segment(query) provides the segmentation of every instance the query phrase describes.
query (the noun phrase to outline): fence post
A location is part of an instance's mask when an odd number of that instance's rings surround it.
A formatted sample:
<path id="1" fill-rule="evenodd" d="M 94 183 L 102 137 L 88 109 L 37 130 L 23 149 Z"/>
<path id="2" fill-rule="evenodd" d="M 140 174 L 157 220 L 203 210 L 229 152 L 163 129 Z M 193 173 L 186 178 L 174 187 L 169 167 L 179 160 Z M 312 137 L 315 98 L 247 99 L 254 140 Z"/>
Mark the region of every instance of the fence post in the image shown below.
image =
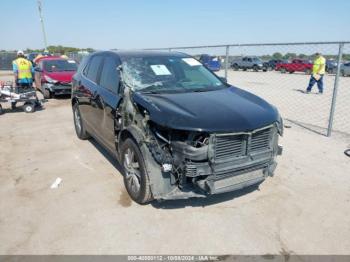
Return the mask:
<path id="1" fill-rule="evenodd" d="M 338 58 L 337 63 L 337 69 L 334 84 L 334 88 L 333 93 L 331 106 L 329 118 L 327 133 L 327 137 L 329 137 L 331 136 L 334 118 L 334 117 L 336 102 L 338 87 L 339 83 L 340 69 L 342 59 L 344 43 L 340 43 L 339 46 Z"/>
<path id="2" fill-rule="evenodd" d="M 226 80 L 228 76 L 228 66 L 229 60 L 228 62 L 229 56 L 229 45 L 227 45 L 226 48 L 225 63 L 225 76 Z"/>

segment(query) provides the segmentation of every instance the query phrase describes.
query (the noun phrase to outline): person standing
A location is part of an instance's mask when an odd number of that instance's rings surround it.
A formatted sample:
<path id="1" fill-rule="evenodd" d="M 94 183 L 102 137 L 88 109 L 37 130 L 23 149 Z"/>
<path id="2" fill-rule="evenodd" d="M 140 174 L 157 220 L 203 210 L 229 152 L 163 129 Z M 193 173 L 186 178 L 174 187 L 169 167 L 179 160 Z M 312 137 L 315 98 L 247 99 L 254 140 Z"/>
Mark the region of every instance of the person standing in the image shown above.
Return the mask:
<path id="1" fill-rule="evenodd" d="M 319 89 L 319 94 L 323 94 L 324 85 L 323 84 L 323 79 L 325 72 L 326 63 L 326 59 L 320 54 L 322 53 L 315 53 L 316 57 L 313 63 L 312 74 L 310 78 L 309 84 L 306 90 L 306 93 L 310 93 L 315 83 L 317 83 L 318 91 Z"/>
<path id="2" fill-rule="evenodd" d="M 15 82 L 17 86 L 25 88 L 26 87 L 31 87 L 33 80 L 34 69 L 31 62 L 24 57 L 24 55 L 23 51 L 19 50 L 17 53 L 17 58 L 12 62 L 14 75 L 15 77 Z"/>
<path id="3" fill-rule="evenodd" d="M 23 50 L 22 52 L 20 49 L 17 53 L 17 57 L 12 63 L 15 80 L 16 87 L 23 88 L 31 88 L 33 81 L 34 68 L 33 67 L 31 62 L 25 58 Z M 12 102 L 12 108 L 14 109 L 16 106 L 16 102 Z"/>

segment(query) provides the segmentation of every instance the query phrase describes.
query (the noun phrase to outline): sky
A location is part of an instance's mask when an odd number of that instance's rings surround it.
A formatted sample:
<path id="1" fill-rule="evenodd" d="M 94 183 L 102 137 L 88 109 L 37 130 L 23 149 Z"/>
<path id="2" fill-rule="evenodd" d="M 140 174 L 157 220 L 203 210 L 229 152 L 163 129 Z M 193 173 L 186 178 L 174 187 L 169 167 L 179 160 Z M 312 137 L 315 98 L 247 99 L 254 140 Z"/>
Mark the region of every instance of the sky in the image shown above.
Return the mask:
<path id="1" fill-rule="evenodd" d="M 246 43 L 325 41 L 350 41 L 350 25 L 349 20 L 350 0 L 296 0 L 290 1 L 270 0 L 146 0 L 43 0 L 42 7 L 49 45 L 60 45 L 84 48 L 91 47 L 97 49 L 136 49 L 160 47 Z M 32 48 L 44 48 L 43 40 L 36 0 L 0 0 L 0 49 L 10 50 Z"/>

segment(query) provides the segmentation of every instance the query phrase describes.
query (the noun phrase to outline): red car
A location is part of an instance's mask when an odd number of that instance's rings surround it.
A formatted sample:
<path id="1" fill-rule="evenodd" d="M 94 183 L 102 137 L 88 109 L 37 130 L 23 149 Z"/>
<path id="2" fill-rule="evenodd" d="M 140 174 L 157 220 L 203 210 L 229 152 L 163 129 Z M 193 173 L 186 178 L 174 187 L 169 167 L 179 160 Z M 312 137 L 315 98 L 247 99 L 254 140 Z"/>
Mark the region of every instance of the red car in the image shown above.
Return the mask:
<path id="1" fill-rule="evenodd" d="M 299 72 L 305 72 L 305 74 L 311 74 L 313 65 L 310 61 L 306 60 L 299 59 L 295 59 L 288 63 L 278 63 L 276 66 L 276 70 L 282 72 L 280 73 L 284 73 L 288 72 L 290 73 Z"/>
<path id="2" fill-rule="evenodd" d="M 35 86 L 37 90 L 41 91 L 45 98 L 50 98 L 56 95 L 60 95 L 71 94 L 71 84 L 73 75 L 77 72 L 77 64 L 74 60 L 66 59 L 56 56 L 51 56 L 49 57 L 43 57 L 38 59 L 37 64 L 35 68 Z"/>

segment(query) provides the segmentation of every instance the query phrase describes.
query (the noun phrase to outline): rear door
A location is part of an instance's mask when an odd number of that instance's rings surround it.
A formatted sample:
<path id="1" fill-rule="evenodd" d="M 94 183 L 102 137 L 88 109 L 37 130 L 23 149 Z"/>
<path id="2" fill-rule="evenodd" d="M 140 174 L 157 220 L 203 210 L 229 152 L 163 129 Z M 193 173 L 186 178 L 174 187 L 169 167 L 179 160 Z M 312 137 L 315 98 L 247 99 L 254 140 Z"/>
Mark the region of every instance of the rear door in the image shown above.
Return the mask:
<path id="1" fill-rule="evenodd" d="M 100 77 L 99 86 L 96 96 L 97 104 L 96 110 L 98 111 L 97 115 L 97 124 L 100 128 L 101 139 L 102 139 L 104 144 L 113 152 L 115 152 L 115 124 L 116 108 L 118 107 L 120 100 L 119 90 L 120 82 L 120 75 L 118 69 L 117 69 L 120 64 L 118 57 L 113 54 L 106 54 L 104 57 L 103 67 L 102 68 Z"/>

